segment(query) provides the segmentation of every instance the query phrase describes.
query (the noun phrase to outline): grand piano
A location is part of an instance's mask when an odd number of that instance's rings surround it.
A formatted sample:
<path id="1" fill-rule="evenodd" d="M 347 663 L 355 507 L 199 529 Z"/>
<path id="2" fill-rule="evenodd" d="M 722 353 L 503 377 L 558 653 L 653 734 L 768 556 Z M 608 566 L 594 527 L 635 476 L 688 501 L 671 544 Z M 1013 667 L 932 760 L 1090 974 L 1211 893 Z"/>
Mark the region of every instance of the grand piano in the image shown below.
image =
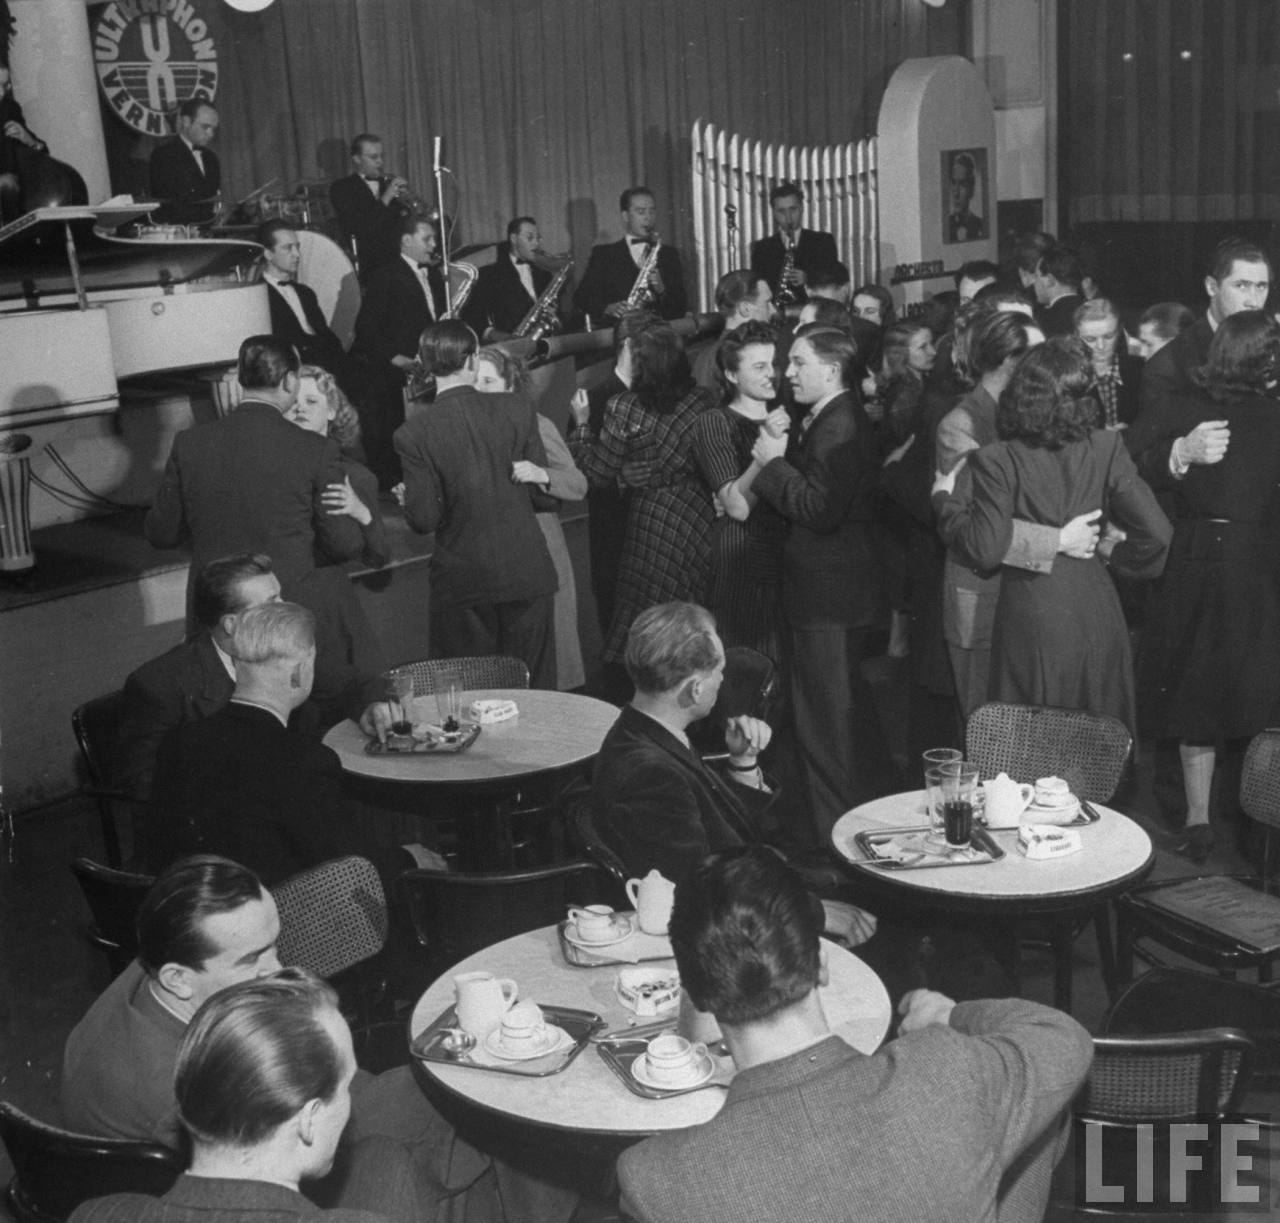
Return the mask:
<path id="1" fill-rule="evenodd" d="M 235 360 L 245 337 L 271 331 L 266 288 L 255 281 L 255 264 L 262 251 L 256 243 L 232 239 L 120 237 L 112 231 L 146 214 L 146 207 L 40 207 L 0 230 L 0 428 L 12 428 L 112 412 L 120 406 L 120 384 L 174 371 L 219 372 Z"/>

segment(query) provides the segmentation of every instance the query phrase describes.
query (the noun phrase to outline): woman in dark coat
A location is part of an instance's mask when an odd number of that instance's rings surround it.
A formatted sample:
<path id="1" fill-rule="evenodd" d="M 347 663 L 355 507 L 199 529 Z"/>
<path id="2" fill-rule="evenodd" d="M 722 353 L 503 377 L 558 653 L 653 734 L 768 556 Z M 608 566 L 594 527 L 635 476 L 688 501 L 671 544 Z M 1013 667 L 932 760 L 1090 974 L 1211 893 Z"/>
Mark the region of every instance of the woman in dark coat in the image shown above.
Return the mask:
<path id="1" fill-rule="evenodd" d="M 963 465 L 935 482 L 935 504 L 944 530 L 970 564 L 988 571 L 1000 565 L 1009 547 L 1015 518 L 1061 527 L 1078 515 L 1100 507 L 1111 528 L 1090 560 L 1058 556 L 1050 573 L 1005 568 L 993 626 L 989 699 L 1084 710 L 1116 717 L 1134 731 L 1134 682 L 1128 635 L 1116 592 L 1102 561 L 1134 577 L 1157 577 L 1163 567 L 1172 530 L 1149 487 L 1140 479 L 1118 433 L 1097 428 L 1100 407 L 1090 393 L 1092 371 L 1089 356 L 1076 339 L 1055 338 L 1026 354 L 1000 398 L 996 426 L 1002 440 L 978 450 Z M 967 473 L 972 493 L 953 491 L 960 470 Z"/>
<path id="2" fill-rule="evenodd" d="M 1224 319 L 1214 335 L 1206 365 L 1193 376 L 1200 388 L 1190 420 L 1226 420 L 1231 435 L 1225 456 L 1213 465 L 1193 465 L 1180 480 L 1173 480 L 1174 534 L 1166 571 L 1151 605 L 1141 662 L 1144 693 L 1149 699 L 1152 734 L 1178 739 L 1188 806 L 1183 852 L 1202 862 L 1213 848 L 1208 814 L 1217 740 L 1247 739 L 1274 722 L 1280 688 L 1280 574 L 1275 541 L 1280 519 L 1280 404 L 1275 387 L 1280 371 L 1280 326 L 1263 311 L 1244 311 Z"/>
<path id="3" fill-rule="evenodd" d="M 575 427 L 569 438 L 573 458 L 592 486 L 625 485 L 633 489 L 619 573 L 614 613 L 602 654 L 605 662 L 621 662 L 632 620 L 641 611 L 653 605 L 677 600 L 703 602 L 709 566 L 711 528 L 715 520 L 712 490 L 695 456 L 694 431 L 698 416 L 714 406 L 715 395 L 694 385 L 682 342 L 671 326 L 657 321 L 631 338 L 633 386 L 609 401 L 598 435 L 590 428 L 588 405 L 573 403 Z"/>

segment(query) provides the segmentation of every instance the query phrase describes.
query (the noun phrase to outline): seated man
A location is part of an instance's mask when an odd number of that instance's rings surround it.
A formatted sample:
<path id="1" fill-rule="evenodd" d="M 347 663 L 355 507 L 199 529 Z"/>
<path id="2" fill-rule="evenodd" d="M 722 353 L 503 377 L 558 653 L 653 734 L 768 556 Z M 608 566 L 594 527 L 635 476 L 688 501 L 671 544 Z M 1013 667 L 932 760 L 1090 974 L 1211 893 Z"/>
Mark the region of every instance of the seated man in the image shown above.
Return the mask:
<path id="1" fill-rule="evenodd" d="M 138 959 L 121 973 L 94 1003 L 67 1040 L 61 1079 L 61 1105 L 66 1125 L 86 1134 L 181 1145 L 178 1107 L 172 1087 L 174 1068 L 188 1023 L 208 998 L 236 983 L 267 976 L 280 968 L 275 947 L 280 927 L 274 900 L 254 874 L 224 857 L 198 856 L 175 862 L 161 874 L 137 913 Z M 406 1143 L 413 1158 L 420 1202 L 431 1202 L 428 1218 L 469 1207 L 468 1221 L 502 1218 L 499 1195 L 538 1205 L 526 1216 L 532 1219 L 566 1218 L 571 1208 L 561 1192 L 522 1176 L 466 1145 L 426 1102 L 406 1066 L 375 1076 L 358 1070 L 351 1084 L 352 1112 L 345 1140 L 354 1143 L 369 1135 L 383 1135 Z"/>
<path id="2" fill-rule="evenodd" d="M 161 1199 L 143 1194 L 118 1194 L 81 1204 L 72 1217 L 82 1223 L 128 1219 L 135 1221 L 230 1220 L 257 1214 L 279 1219 L 304 1215 L 373 1223 L 380 1219 L 411 1221 L 420 1217 L 408 1152 L 394 1140 L 378 1137 L 350 1145 L 334 1211 L 319 1210 L 299 1192 L 300 1181 L 324 1178 L 333 1169 L 339 1143 L 351 1109 L 351 1085 L 357 1070 L 350 1031 L 330 987 L 302 969 L 287 969 L 267 978 L 232 985 L 205 1002 L 183 1037 L 172 1085 L 182 1125 L 191 1141 L 190 1168 Z"/>
<path id="3" fill-rule="evenodd" d="M 239 614 L 248 608 L 280 600 L 280 583 L 273 572 L 270 558 L 260 553 L 245 553 L 208 562 L 193 579 L 192 615 L 203 631 L 135 670 L 124 683 L 124 704 L 113 761 L 113 783 L 142 799 L 151 795 L 157 750 L 166 733 L 181 724 L 206 718 L 226 706 L 235 687 L 235 662 L 231 655 L 231 634 Z M 360 676 L 334 645 L 334 634 L 319 636 L 312 695 L 290 720 L 295 729 L 318 732 L 349 716 L 360 721 L 368 734 L 374 734 L 389 716 L 383 703 L 384 682 L 380 676 Z"/>
<path id="4" fill-rule="evenodd" d="M 234 857 L 258 873 L 269 885 L 323 861 L 353 853 L 368 857 L 378 868 L 388 889 L 395 876 L 414 866 L 438 865 L 439 859 L 418 845 L 395 848 L 378 847 L 357 819 L 358 810 L 343 793 L 340 761 L 331 748 L 288 727 L 290 713 L 305 701 L 311 689 L 315 655 L 314 616 L 296 604 L 275 602 L 248 609 L 235 618 L 229 650 L 236 663 L 236 686 L 228 704 L 209 717 L 179 726 L 162 741 L 158 757 L 150 838 L 159 866 L 187 852 L 218 852 Z"/>
<path id="5" fill-rule="evenodd" d="M 1092 1046 L 1088 1032 L 1063 1013 L 1019 999 L 957 1003 L 925 989 L 904 997 L 899 1037 L 868 1057 L 831 1033 L 816 990 L 827 974 L 819 941 L 822 917 L 796 873 L 767 851 L 741 847 L 714 854 L 678 884 L 669 930 L 683 985 L 697 1008 L 715 1014 L 738 1070 L 723 1109 L 705 1126 L 658 1135 L 626 1151 L 618 1161 L 623 1211 L 642 1223 L 740 1218 L 793 1219 L 822 1223 L 859 1219 L 980 1223 L 1002 1217 L 1042 1218 L 1052 1165 L 1061 1145 L 1057 1118 L 1064 1113 L 1091 1064 Z"/>

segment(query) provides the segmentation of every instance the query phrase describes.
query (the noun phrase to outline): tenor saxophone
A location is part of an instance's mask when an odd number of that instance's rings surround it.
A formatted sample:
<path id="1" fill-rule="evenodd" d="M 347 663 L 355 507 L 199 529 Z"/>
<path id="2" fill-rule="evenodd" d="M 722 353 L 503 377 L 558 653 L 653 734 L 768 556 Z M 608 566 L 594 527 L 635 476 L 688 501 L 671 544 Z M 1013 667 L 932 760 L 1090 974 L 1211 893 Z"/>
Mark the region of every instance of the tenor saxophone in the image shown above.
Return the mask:
<path id="1" fill-rule="evenodd" d="M 458 318 L 460 313 L 471 293 L 479 274 L 476 266 L 465 262 L 448 262 L 447 273 L 449 277 L 450 307 L 444 318 Z"/>
<path id="2" fill-rule="evenodd" d="M 625 302 L 627 309 L 638 309 L 650 304 L 655 296 L 650 281 L 657 264 L 661 243 L 658 233 L 650 233 L 650 243 L 639 266 L 637 277 Z"/>
<path id="3" fill-rule="evenodd" d="M 556 308 L 560 293 L 574 265 L 573 260 L 569 259 L 559 269 L 530 309 L 522 319 L 513 333 L 515 337 L 537 339 L 559 328 L 560 322 Z"/>
<path id="4" fill-rule="evenodd" d="M 779 277 L 778 287 L 774 297 L 774 303 L 780 309 L 798 304 L 800 300 L 800 292 L 796 287 L 788 283 L 788 276 L 795 269 L 796 253 L 796 244 L 794 241 L 786 245 L 784 257 Z"/>

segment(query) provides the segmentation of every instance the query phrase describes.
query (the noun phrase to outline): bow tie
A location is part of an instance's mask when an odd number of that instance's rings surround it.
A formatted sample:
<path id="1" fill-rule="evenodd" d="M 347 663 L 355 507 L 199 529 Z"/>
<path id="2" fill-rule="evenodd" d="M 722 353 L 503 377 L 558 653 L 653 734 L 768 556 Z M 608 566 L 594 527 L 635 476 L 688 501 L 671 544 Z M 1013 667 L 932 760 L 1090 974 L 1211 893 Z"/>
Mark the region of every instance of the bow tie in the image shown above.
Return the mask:
<path id="1" fill-rule="evenodd" d="M 517 257 L 512 260 L 513 264 L 518 267 L 531 265 L 531 261 Z"/>
<path id="2" fill-rule="evenodd" d="M 363 181 L 374 183 L 380 183 L 382 177 L 375 175 L 362 175 Z"/>
<path id="3" fill-rule="evenodd" d="M 274 278 L 274 283 L 280 286 L 292 286 L 296 284 L 296 279 L 293 277 L 281 277 L 277 278 Z"/>
<path id="4" fill-rule="evenodd" d="M 628 241 L 632 246 L 636 245 L 647 246 L 652 244 L 652 239 L 648 238 L 629 237 Z"/>

